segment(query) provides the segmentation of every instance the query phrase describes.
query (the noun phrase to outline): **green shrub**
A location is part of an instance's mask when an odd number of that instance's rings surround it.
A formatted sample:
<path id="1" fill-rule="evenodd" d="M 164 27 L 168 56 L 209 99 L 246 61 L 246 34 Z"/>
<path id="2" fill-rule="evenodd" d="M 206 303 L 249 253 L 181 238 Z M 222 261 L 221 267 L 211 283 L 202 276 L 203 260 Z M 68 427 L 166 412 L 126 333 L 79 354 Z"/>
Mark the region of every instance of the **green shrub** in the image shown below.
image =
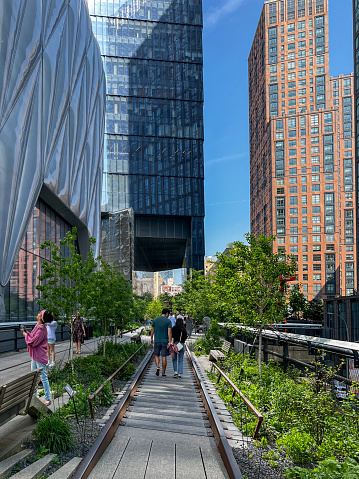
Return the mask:
<path id="1" fill-rule="evenodd" d="M 328 459 L 319 463 L 315 469 L 311 470 L 298 467 L 292 468 L 286 468 L 285 477 L 288 479 L 357 479 L 359 476 L 359 464 L 354 460 L 348 457 L 344 462 L 340 462 L 333 459 Z"/>
<path id="2" fill-rule="evenodd" d="M 287 455 L 293 462 L 302 464 L 307 463 L 314 461 L 315 457 L 315 442 L 309 434 L 302 431 L 293 429 L 292 431 L 287 433 L 283 436 L 277 440 L 277 446 L 284 449 Z"/>
<path id="3" fill-rule="evenodd" d="M 94 406 L 98 406 L 98 405 L 107 407 L 111 405 L 113 401 L 114 397 L 114 396 L 112 392 L 112 387 L 110 382 L 106 381 L 102 390 L 95 398 Z M 88 395 L 95 392 L 101 385 L 101 384 L 94 382 L 90 385 L 88 392 Z"/>
<path id="4" fill-rule="evenodd" d="M 39 420 L 36 427 L 33 432 L 34 439 L 38 445 L 52 453 L 56 454 L 65 453 L 73 444 L 73 437 L 71 428 L 65 420 L 60 417 L 58 413 L 54 413 L 54 414 L 46 416 Z"/>
<path id="5" fill-rule="evenodd" d="M 90 394 L 89 390 L 85 390 L 83 385 L 74 386 L 75 392 L 74 399 L 77 413 L 79 417 L 90 417 L 90 410 L 89 406 L 88 397 Z M 64 405 L 61 409 L 61 413 L 63 417 L 69 417 L 76 418 L 75 407 L 71 398 L 68 403 Z"/>
<path id="6" fill-rule="evenodd" d="M 195 350 L 200 350 L 202 354 L 208 355 L 211 349 L 220 348 L 222 344 L 221 336 L 224 336 L 224 331 L 221 327 L 216 320 L 212 320 L 211 325 L 208 330 L 205 336 L 196 341 L 193 346 Z"/>

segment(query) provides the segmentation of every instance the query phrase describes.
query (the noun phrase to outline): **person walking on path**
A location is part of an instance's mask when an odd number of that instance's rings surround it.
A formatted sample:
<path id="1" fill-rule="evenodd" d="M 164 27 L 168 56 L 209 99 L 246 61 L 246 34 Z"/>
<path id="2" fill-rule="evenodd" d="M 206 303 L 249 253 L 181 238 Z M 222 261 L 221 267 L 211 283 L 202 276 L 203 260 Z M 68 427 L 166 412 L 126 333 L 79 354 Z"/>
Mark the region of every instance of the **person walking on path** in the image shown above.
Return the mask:
<path id="1" fill-rule="evenodd" d="M 166 378 L 167 357 L 169 353 L 168 349 L 172 341 L 172 326 L 171 322 L 168 317 L 170 312 L 167 308 L 163 308 L 161 316 L 154 319 L 152 324 L 151 333 L 151 344 L 154 344 L 154 349 L 156 368 L 156 375 L 159 376 L 160 368 L 160 355 L 162 358 L 162 376 Z"/>
<path id="2" fill-rule="evenodd" d="M 184 344 L 187 338 L 187 332 L 182 318 L 177 317 L 176 323 L 172 330 L 172 344 L 177 344 L 178 353 L 175 354 L 173 361 L 174 374 L 174 378 L 182 379 L 183 370 L 183 365 L 184 353 L 185 349 Z"/>
<path id="3" fill-rule="evenodd" d="M 173 325 L 174 327 L 176 320 L 176 316 L 175 318 L 174 314 L 171 314 L 169 317 L 170 322 L 171 320 L 172 327 L 173 329 Z"/>
<path id="4" fill-rule="evenodd" d="M 47 366 L 52 367 L 55 365 L 55 352 L 56 334 L 56 330 L 58 325 L 57 321 L 54 320 L 49 323 L 46 324 L 47 332 L 48 343 L 47 348 L 48 361 Z M 50 354 L 51 356 L 51 361 L 50 358 Z"/>
<path id="5" fill-rule="evenodd" d="M 46 371 L 46 367 L 48 359 L 47 352 L 47 344 L 48 340 L 47 335 L 47 329 L 45 324 L 53 321 L 53 315 L 47 311 L 43 310 L 37 314 L 37 324 L 31 332 L 27 331 L 25 325 L 22 329 L 22 334 L 24 335 L 30 357 L 32 358 L 31 365 L 31 371 L 42 368 L 42 374 L 41 378 L 45 394 L 45 406 L 51 406 L 50 393 L 50 387 Z M 36 396 L 36 390 L 34 395 Z"/>
<path id="6" fill-rule="evenodd" d="M 73 340 L 75 344 L 76 350 L 76 354 L 81 354 L 81 345 L 84 341 L 84 339 L 86 336 L 83 320 L 81 317 L 79 312 L 77 312 L 73 324 Z"/>
<path id="7" fill-rule="evenodd" d="M 191 318 L 188 316 L 185 321 L 185 325 L 188 336 L 189 337 L 191 336 L 193 328 L 193 323 L 192 318 Z"/>

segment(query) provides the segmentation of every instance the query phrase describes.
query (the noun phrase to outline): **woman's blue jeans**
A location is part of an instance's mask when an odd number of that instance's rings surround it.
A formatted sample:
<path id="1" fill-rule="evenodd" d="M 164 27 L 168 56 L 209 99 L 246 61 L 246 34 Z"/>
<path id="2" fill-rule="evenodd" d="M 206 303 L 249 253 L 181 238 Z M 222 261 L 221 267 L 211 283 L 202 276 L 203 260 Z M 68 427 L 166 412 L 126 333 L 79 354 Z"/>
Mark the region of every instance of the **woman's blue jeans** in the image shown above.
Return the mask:
<path id="1" fill-rule="evenodd" d="M 175 359 L 173 359 L 173 367 L 175 372 L 177 372 L 182 375 L 183 373 L 183 364 L 184 354 L 185 348 L 183 344 L 183 347 L 180 352 L 175 354 Z M 178 362 L 178 369 L 177 366 L 177 360 Z M 178 342 L 174 343 L 177 344 L 178 344 Z"/>
<path id="2" fill-rule="evenodd" d="M 43 368 L 41 378 L 42 383 L 44 388 L 45 396 L 45 400 L 50 400 L 50 387 L 48 377 L 47 378 L 46 365 L 42 364 L 32 359 L 31 364 L 31 369 L 32 371 L 40 368 Z M 35 391 L 34 395 L 36 396 L 37 395 L 37 391 Z"/>

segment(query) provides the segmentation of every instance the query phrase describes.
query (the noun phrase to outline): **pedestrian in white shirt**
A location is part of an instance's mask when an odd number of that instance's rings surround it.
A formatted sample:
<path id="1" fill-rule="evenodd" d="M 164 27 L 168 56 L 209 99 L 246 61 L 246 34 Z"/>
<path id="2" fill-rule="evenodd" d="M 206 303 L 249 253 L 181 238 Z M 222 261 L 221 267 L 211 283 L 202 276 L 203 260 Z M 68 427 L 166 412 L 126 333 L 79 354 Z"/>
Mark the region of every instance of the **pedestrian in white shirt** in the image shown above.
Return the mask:
<path id="1" fill-rule="evenodd" d="M 48 361 L 47 365 L 52 368 L 55 364 L 55 351 L 56 335 L 56 331 L 58 323 L 55 320 L 50 323 L 46 323 L 48 341 L 47 348 Z M 51 362 L 50 359 L 50 352 L 51 354 Z"/>
<path id="2" fill-rule="evenodd" d="M 171 314 L 168 319 L 170 319 L 172 326 L 173 327 L 175 325 L 176 321 L 176 319 L 174 315 L 172 314 Z"/>

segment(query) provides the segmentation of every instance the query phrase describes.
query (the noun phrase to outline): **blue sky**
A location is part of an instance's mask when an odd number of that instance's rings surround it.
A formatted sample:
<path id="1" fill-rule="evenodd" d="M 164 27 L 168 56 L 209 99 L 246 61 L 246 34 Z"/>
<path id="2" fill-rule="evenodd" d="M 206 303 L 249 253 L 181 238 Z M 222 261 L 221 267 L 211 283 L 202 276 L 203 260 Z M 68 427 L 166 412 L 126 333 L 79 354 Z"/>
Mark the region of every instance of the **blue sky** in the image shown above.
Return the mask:
<path id="1" fill-rule="evenodd" d="M 205 228 L 206 242 L 206 255 L 212 255 L 225 249 L 227 243 L 237 240 L 243 240 L 243 235 L 250 230 L 249 213 L 249 158 L 247 59 L 263 5 L 263 0 L 203 0 L 204 18 L 204 47 L 205 127 L 205 190 L 206 212 Z M 330 60 L 330 76 L 353 72 L 352 35 L 352 0 L 329 0 Z"/>

